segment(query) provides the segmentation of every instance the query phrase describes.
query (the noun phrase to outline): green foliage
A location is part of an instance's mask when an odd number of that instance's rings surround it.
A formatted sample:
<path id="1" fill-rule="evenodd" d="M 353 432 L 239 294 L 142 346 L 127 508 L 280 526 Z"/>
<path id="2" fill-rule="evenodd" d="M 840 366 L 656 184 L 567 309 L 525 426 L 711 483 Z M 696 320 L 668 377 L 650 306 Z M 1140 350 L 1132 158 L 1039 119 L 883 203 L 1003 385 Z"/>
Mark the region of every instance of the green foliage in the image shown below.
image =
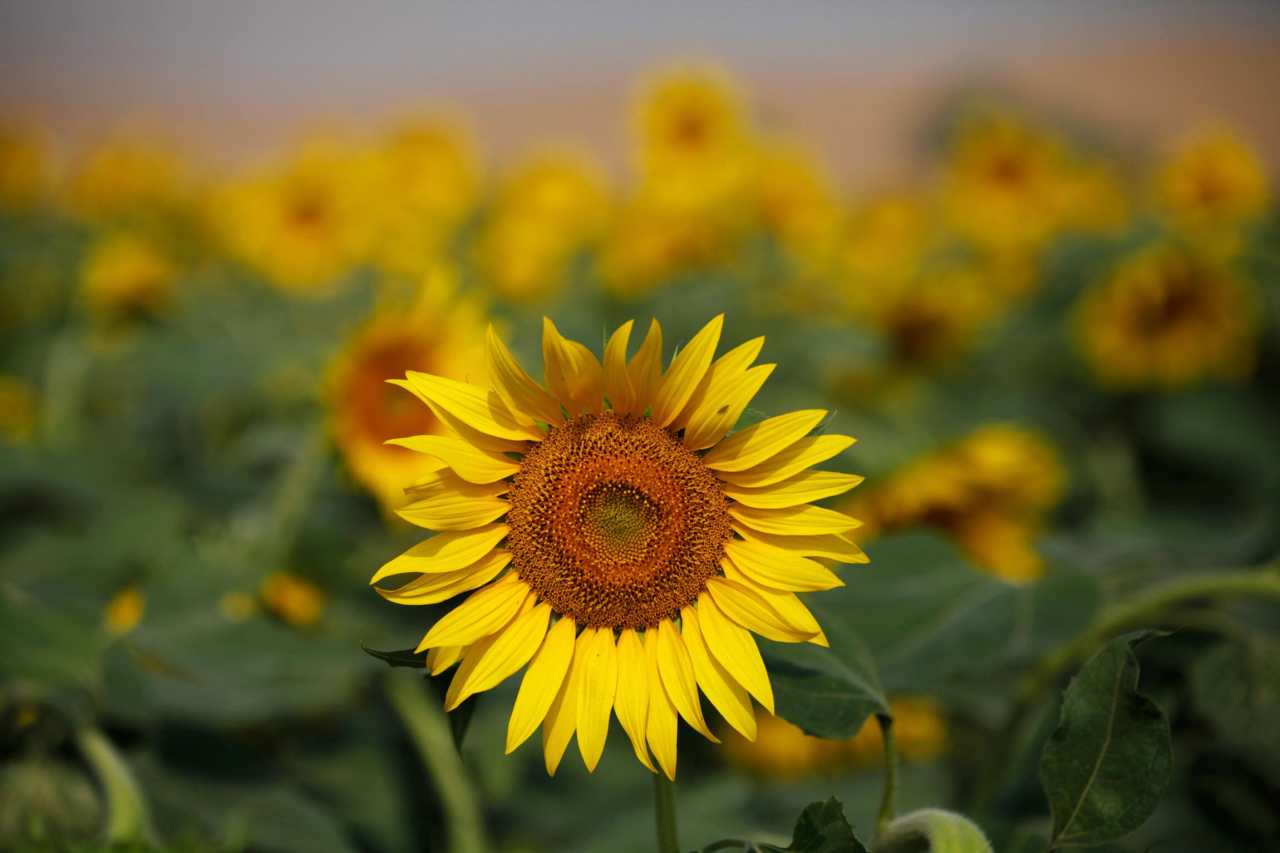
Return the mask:
<path id="1" fill-rule="evenodd" d="M 1065 692 L 1060 721 L 1043 752 L 1040 774 L 1053 814 L 1052 848 L 1094 845 L 1119 838 L 1140 826 L 1151 815 L 1169 782 L 1172 760 L 1169 724 L 1164 714 L 1150 698 L 1138 692 L 1139 667 L 1133 647 L 1151 634 L 1145 631 L 1112 640 L 1086 663 Z"/>
<path id="2" fill-rule="evenodd" d="M 897 819 L 889 825 L 873 846 L 872 853 L 992 853 L 991 845 L 979 827 L 963 815 L 938 809 L 922 809 Z"/>
<path id="3" fill-rule="evenodd" d="M 804 809 L 796 824 L 791 845 L 785 849 L 791 853 L 866 853 L 867 848 L 859 841 L 844 814 L 841 802 L 834 797 L 822 802 L 815 802 Z"/>

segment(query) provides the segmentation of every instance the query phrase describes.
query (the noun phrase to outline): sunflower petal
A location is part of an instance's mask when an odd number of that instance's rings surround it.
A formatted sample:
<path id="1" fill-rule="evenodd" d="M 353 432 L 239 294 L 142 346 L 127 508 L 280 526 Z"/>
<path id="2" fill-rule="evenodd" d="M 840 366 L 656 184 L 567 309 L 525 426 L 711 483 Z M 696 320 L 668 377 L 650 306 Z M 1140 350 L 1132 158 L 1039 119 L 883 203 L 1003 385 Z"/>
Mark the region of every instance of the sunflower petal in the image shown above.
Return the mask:
<path id="1" fill-rule="evenodd" d="M 736 384 L 726 390 L 719 398 L 719 403 L 712 403 L 694 414 L 684 436 L 684 444 L 692 450 L 699 450 L 715 445 L 741 417 L 747 407 L 776 368 L 775 364 L 764 364 L 752 368 L 744 373 Z"/>
<path id="2" fill-rule="evenodd" d="M 646 724 L 646 738 L 650 749 L 657 763 L 668 778 L 674 780 L 677 763 L 677 713 L 663 685 L 658 663 L 658 632 L 652 629 L 645 631 L 644 636 L 649 702 Z"/>
<path id="3" fill-rule="evenodd" d="M 472 498 L 448 492 L 417 500 L 397 510 L 396 514 L 409 523 L 432 530 L 460 530 L 473 529 L 490 523 L 505 515 L 511 505 L 507 501 L 499 498 Z"/>
<path id="4" fill-rule="evenodd" d="M 494 550 L 471 566 L 453 572 L 425 574 L 395 589 L 374 588 L 385 600 L 404 605 L 427 605 L 440 602 L 484 585 L 494 578 L 510 563 L 511 556 L 510 552 Z"/>
<path id="5" fill-rule="evenodd" d="M 405 489 L 406 495 L 418 499 L 423 499 L 446 493 L 455 493 L 471 498 L 496 497 L 509 492 L 511 485 L 509 481 L 501 480 L 485 484 L 476 484 L 464 480 L 442 464 L 442 469 L 423 475 L 411 486 Z"/>
<path id="6" fill-rule="evenodd" d="M 547 384 L 553 394 L 572 416 L 586 412 L 598 412 L 602 407 L 602 367 L 592 352 L 581 343 L 563 337 L 550 319 L 544 316 L 543 333 L 543 348 L 544 368 Z"/>
<path id="7" fill-rule="evenodd" d="M 842 563 L 857 564 L 865 564 L 870 560 L 860 547 L 844 536 L 835 534 L 802 536 L 777 536 L 764 533 L 747 526 L 736 523 L 732 525 L 734 531 L 747 540 L 759 542 L 781 548 L 797 555 L 834 560 Z"/>
<path id="8" fill-rule="evenodd" d="M 659 672 L 668 696 L 679 714 L 690 726 L 713 742 L 719 743 L 719 739 L 712 734 L 705 721 L 699 701 L 696 678 L 689 653 L 671 619 L 665 619 L 659 624 L 657 645 Z"/>
<path id="9" fill-rule="evenodd" d="M 526 664 L 540 645 L 546 633 L 551 610 L 551 604 L 544 602 L 519 616 L 496 636 L 496 640 L 480 655 L 465 679 L 456 701 L 444 710 L 450 711 L 469 696 L 495 687 Z"/>
<path id="10" fill-rule="evenodd" d="M 524 370 L 490 324 L 486 334 L 486 351 L 488 372 L 496 392 L 516 419 L 532 425 L 535 418 L 550 424 L 559 424 L 564 420 L 558 401 Z"/>
<path id="11" fill-rule="evenodd" d="M 699 627 L 705 644 L 715 660 L 769 712 L 774 714 L 774 698 L 768 674 L 755 641 L 749 632 L 724 614 L 707 592 L 699 593 L 696 609 Z"/>
<path id="12" fill-rule="evenodd" d="M 728 512 L 732 518 L 742 524 L 766 533 L 783 536 L 806 535 L 841 534 L 860 526 L 861 522 L 843 513 L 822 507 L 807 504 L 798 506 L 778 509 L 759 509 L 738 505 L 730 505 Z"/>
<path id="13" fill-rule="evenodd" d="M 582 685 L 578 695 L 577 736 L 579 749 L 588 772 L 594 770 L 604 749 L 615 698 L 618 673 L 616 650 L 612 628 L 600 628 L 584 631 L 591 634 L 585 648 L 586 657 Z"/>
<path id="14" fill-rule="evenodd" d="M 474 428 L 442 407 L 407 380 L 387 379 L 387 383 L 410 391 L 429 408 L 433 416 L 447 427 L 448 431 L 469 444 L 487 452 L 499 454 L 511 452 L 524 452 L 528 446 L 528 440 L 514 440 L 498 437 Z"/>
<path id="15" fill-rule="evenodd" d="M 648 693 L 648 673 L 643 643 L 634 629 L 625 629 L 620 633 L 617 644 L 618 674 L 614 711 L 632 744 L 637 759 L 652 772 L 657 772 L 649 755 L 645 740 L 649 698 Z"/>
<path id="16" fill-rule="evenodd" d="M 769 459 L 792 445 L 805 436 L 827 416 L 827 410 L 799 410 L 767 419 L 737 432 L 726 438 L 709 451 L 703 458 L 706 465 L 714 470 L 728 472 L 744 471 Z"/>
<path id="17" fill-rule="evenodd" d="M 778 483 L 791 477 L 803 470 L 825 461 L 841 453 L 856 441 L 852 437 L 837 435 L 822 435 L 801 438 L 768 459 L 744 471 L 719 471 L 718 475 L 722 481 L 739 486 L 757 488 Z"/>
<path id="18" fill-rule="evenodd" d="M 627 321 L 611 335 L 604 350 L 603 371 L 604 393 L 614 411 L 621 413 L 631 412 L 634 406 L 635 394 L 627 364 L 627 348 L 634 321 Z"/>
<path id="19" fill-rule="evenodd" d="M 457 707 L 461 702 L 460 693 L 477 661 L 496 640 L 498 635 L 494 635 L 481 638 L 463 649 L 460 664 L 451 679 L 444 700 L 444 706 L 446 710 L 451 710 Z"/>
<path id="20" fill-rule="evenodd" d="M 697 613 L 691 605 L 682 609 L 681 628 L 682 638 L 690 656 L 698 686 L 728 723 L 750 741 L 755 741 L 757 731 L 755 715 L 750 697 L 746 691 L 710 654 L 702 637 Z"/>
<path id="21" fill-rule="evenodd" d="M 691 418 L 699 408 L 709 405 L 714 408 L 729 388 L 736 384 L 758 355 L 763 346 L 764 337 L 757 337 L 729 350 L 714 360 L 696 389 L 671 425 L 673 429 L 687 428 Z"/>
<path id="22" fill-rule="evenodd" d="M 735 580 L 725 577 L 713 577 L 707 581 L 707 589 L 712 598 L 726 615 L 741 626 L 769 639 L 781 642 L 805 642 L 815 637 L 819 631 L 800 630 L 770 604 L 761 592 Z"/>
<path id="23" fill-rule="evenodd" d="M 674 420 L 697 388 L 710 365 L 722 330 L 724 315 L 720 314 L 705 325 L 674 358 L 665 375 L 654 399 L 651 417 L 654 423 L 660 427 L 666 427 Z"/>
<path id="24" fill-rule="evenodd" d="M 469 426 L 486 434 L 515 441 L 529 440 L 540 441 L 545 436 L 536 426 L 522 425 L 516 421 L 499 395 L 492 389 L 422 372 L 408 371 L 406 377 L 413 388 L 440 407 Z"/>
<path id="25" fill-rule="evenodd" d="M 584 631 L 574 643 L 572 659 L 567 676 L 547 713 L 543 728 L 544 758 L 548 774 L 553 776 L 573 735 L 577 725 L 578 699 L 584 675 L 583 661 L 585 660 L 586 632 Z"/>
<path id="26" fill-rule="evenodd" d="M 643 342 L 636 354 L 630 361 L 628 369 L 634 394 L 631 409 L 620 414 L 641 414 L 652 406 L 661 383 L 662 369 L 663 341 L 661 327 L 657 320 L 653 319 Z"/>
<path id="27" fill-rule="evenodd" d="M 750 540 L 734 539 L 726 544 L 725 551 L 727 557 L 739 571 L 755 584 L 783 591 L 817 591 L 834 589 L 845 585 L 842 580 L 822 564 L 786 550 Z"/>
<path id="28" fill-rule="evenodd" d="M 841 494 L 856 486 L 864 480 L 862 476 L 830 471 L 805 471 L 775 485 L 761 488 L 747 488 L 728 483 L 723 483 L 723 490 L 726 496 L 746 506 L 761 509 L 776 509 L 794 506 Z"/>
<path id="29" fill-rule="evenodd" d="M 575 635 L 575 625 L 572 619 L 563 616 L 551 628 L 537 650 L 522 680 L 509 720 L 506 743 L 506 753 L 511 753 L 531 735 L 543 721 L 566 680 L 573 654 Z"/>
<path id="30" fill-rule="evenodd" d="M 504 524 L 492 524 L 484 527 L 463 531 L 451 531 L 438 534 L 417 544 L 382 566 L 369 581 L 373 584 L 389 576 L 408 573 L 440 573 L 451 572 L 473 565 L 495 548 L 506 535 L 509 528 Z"/>
<path id="31" fill-rule="evenodd" d="M 465 650 L 465 646 L 444 646 L 432 648 L 428 652 L 426 658 L 426 668 L 432 676 L 438 675 L 457 663 L 461 658 Z"/>
<path id="32" fill-rule="evenodd" d="M 419 652 L 428 648 L 441 645 L 466 645 L 493 634 L 500 630 L 512 620 L 531 593 L 530 588 L 513 573 L 475 593 L 440 619 L 427 633 L 417 648 Z"/>
<path id="33" fill-rule="evenodd" d="M 418 435 L 388 440 L 386 443 L 433 456 L 446 464 L 461 478 L 475 484 L 488 484 L 513 475 L 519 470 L 519 464 L 507 457 L 481 449 L 456 436 Z"/>

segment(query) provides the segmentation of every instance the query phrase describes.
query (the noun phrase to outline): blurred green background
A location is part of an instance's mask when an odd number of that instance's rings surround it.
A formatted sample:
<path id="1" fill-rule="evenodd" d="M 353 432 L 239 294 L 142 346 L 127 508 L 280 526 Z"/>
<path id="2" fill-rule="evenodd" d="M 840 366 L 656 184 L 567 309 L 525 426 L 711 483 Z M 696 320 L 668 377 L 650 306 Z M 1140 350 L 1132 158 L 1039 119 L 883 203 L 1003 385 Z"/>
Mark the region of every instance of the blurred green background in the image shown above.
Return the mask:
<path id="1" fill-rule="evenodd" d="M 404 687 L 421 679 L 361 651 L 411 648 L 439 611 L 390 606 L 367 588 L 372 570 L 419 538 L 391 514 L 413 477 L 412 458 L 380 442 L 414 431 L 415 408 L 383 381 L 411 368 L 482 379 L 481 335 L 493 321 L 535 375 L 542 314 L 596 349 L 620 321 L 658 317 L 671 348 L 723 310 L 729 345 L 763 333 L 774 372 L 749 417 L 820 405 L 834 410 L 833 427 L 860 439 L 837 466 L 868 477 L 842 506 L 862 519 L 870 566 L 846 567 L 847 588 L 815 597 L 815 613 L 865 645 L 894 711 L 903 763 L 900 812 L 934 804 L 971 813 L 1001 850 L 1041 849 L 1050 824 L 1035 759 L 1056 718 L 1059 693 L 1102 627 L 1142 627 L 1107 618 L 1165 583 L 1268 565 L 1280 551 L 1280 235 L 1266 134 L 1278 116 L 1256 115 L 1253 129 L 1191 115 L 1179 132 L 1144 138 L 989 84 L 918 106 L 916 131 L 897 134 L 913 168 L 877 161 L 834 169 L 813 139 L 765 114 L 730 64 L 701 57 L 654 64 L 592 113 L 627 141 L 611 154 L 582 141 L 529 146 L 490 161 L 461 104 L 387 124 L 308 134 L 271 156 L 196 155 L 168 134 L 106 128 L 91 144 L 64 119 L 15 110 L 0 122 L 0 848 L 350 851 L 450 848 L 445 801 L 459 797 L 479 810 L 489 846 L 506 851 L 653 849 L 649 781 L 616 731 L 594 776 L 570 760 L 549 780 L 536 746 L 501 755 L 513 682 L 467 704 L 460 764 L 431 770 L 410 731 L 432 703 L 404 704 Z M 1274 596 L 1187 596 L 1136 621 L 1177 630 L 1141 646 L 1142 688 L 1172 721 L 1175 774 L 1156 815 L 1111 850 L 1271 850 L 1280 842 L 1280 644 Z M 870 831 L 880 796 L 880 743 L 873 724 L 852 740 L 819 740 L 772 719 L 756 744 L 710 745 L 685 733 L 678 789 L 683 844 L 691 849 L 728 835 L 783 843 L 804 804 L 836 794 L 857 829 Z M 523 120 L 525 137 L 557 132 L 534 111 Z M 884 176 L 850 185 L 836 174 L 874 174 Z"/>

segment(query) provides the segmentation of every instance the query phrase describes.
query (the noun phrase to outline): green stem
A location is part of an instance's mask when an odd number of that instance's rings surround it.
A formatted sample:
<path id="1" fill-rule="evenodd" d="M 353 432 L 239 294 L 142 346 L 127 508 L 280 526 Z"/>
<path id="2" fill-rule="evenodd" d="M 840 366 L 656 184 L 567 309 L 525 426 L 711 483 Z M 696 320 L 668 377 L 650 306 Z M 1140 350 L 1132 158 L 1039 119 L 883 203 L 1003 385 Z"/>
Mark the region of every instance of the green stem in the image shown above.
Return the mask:
<path id="1" fill-rule="evenodd" d="M 980 812 L 986 808 L 996 793 L 1000 774 L 1010 762 L 1010 750 L 1030 718 L 1041 695 L 1057 682 L 1067 669 L 1090 654 L 1108 639 L 1126 629 L 1142 626 L 1178 628 L 1182 623 L 1171 611 L 1190 601 L 1234 597 L 1260 598 L 1280 601 L 1280 563 L 1258 568 L 1178 578 L 1150 588 L 1135 598 L 1108 608 L 1091 628 L 1046 655 L 1024 679 L 1015 694 L 1014 705 L 1002 729 L 1004 736 L 992 753 L 985 772 L 974 787 L 973 811 Z"/>
<path id="2" fill-rule="evenodd" d="M 876 719 L 882 734 L 884 754 L 884 783 L 881 802 L 877 820 L 877 834 L 882 835 L 894 819 L 896 810 L 896 797 L 898 781 L 898 758 L 892 717 L 885 715 L 877 715 Z"/>
<path id="3" fill-rule="evenodd" d="M 653 777 L 654 783 L 656 836 L 658 853 L 680 853 L 677 837 L 677 828 L 674 783 L 661 773 L 654 773 Z"/>
<path id="4" fill-rule="evenodd" d="M 155 843 L 145 800 L 138 784 L 126 763 L 103 733 L 95 727 L 83 727 L 76 732 L 76 740 L 82 754 L 91 768 L 103 791 L 107 808 L 107 815 L 103 833 L 108 844 L 145 842 Z"/>
<path id="5" fill-rule="evenodd" d="M 444 810 L 449 839 L 448 849 L 457 853 L 483 853 L 487 848 L 481 809 L 477 798 L 468 780 L 468 775 L 455 746 L 447 715 L 439 705 L 427 697 L 424 686 L 419 680 L 405 677 L 400 673 L 387 674 L 385 685 L 387 698 L 404 725 L 424 766 L 434 785 Z"/>

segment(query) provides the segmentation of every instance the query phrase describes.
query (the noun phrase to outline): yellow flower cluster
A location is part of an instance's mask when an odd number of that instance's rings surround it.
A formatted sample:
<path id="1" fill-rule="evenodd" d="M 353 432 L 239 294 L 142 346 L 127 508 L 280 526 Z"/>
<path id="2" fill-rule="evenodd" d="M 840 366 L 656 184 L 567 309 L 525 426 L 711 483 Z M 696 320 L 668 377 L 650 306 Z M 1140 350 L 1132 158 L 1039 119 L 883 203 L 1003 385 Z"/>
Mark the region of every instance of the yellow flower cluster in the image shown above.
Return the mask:
<path id="1" fill-rule="evenodd" d="M 916 459 L 880 481 L 875 489 L 854 502 L 850 510 L 866 523 L 859 533 L 864 538 L 917 525 L 933 527 L 949 535 L 978 566 L 1007 581 L 1016 583 L 1034 580 L 1044 571 L 1043 561 L 1033 547 L 1034 538 L 1063 493 L 1065 474 L 1056 450 L 1039 434 L 1008 423 L 983 426 L 951 445 Z"/>

